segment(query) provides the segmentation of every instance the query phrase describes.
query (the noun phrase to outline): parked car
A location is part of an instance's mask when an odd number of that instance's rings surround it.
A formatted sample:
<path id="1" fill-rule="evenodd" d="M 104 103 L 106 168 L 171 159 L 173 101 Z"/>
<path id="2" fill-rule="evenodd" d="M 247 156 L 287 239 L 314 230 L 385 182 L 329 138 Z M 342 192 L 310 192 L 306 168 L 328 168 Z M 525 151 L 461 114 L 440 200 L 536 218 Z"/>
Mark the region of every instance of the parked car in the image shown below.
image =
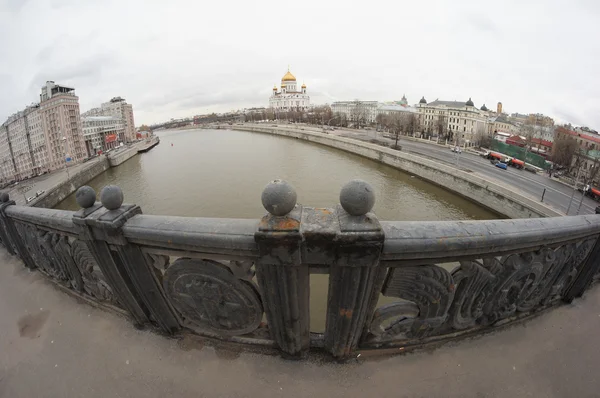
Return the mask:
<path id="1" fill-rule="evenodd" d="M 460 147 L 458 146 L 456 146 L 452 148 L 452 152 L 459 153 L 459 155 L 462 151 Z"/>
<path id="2" fill-rule="evenodd" d="M 28 203 L 34 200 L 36 198 L 34 197 L 29 197 L 26 199 L 26 203 Z"/>
<path id="3" fill-rule="evenodd" d="M 496 162 L 495 165 L 497 167 L 504 170 L 507 170 L 507 164 L 505 163 L 500 162 Z"/>
<path id="4" fill-rule="evenodd" d="M 41 190 L 36 192 L 36 197 L 38 197 L 42 195 L 46 192 L 45 190 Z"/>

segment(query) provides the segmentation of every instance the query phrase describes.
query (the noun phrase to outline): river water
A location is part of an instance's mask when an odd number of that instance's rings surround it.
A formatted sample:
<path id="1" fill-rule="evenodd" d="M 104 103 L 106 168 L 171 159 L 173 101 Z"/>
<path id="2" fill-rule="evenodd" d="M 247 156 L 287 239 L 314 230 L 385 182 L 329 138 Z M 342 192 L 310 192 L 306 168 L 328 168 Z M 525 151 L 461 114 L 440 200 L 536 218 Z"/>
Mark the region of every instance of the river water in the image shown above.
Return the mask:
<path id="1" fill-rule="evenodd" d="M 256 133 L 225 130 L 186 130 L 160 132 L 161 143 L 149 152 L 135 157 L 97 177 L 88 183 L 99 193 L 103 186 L 111 184 L 121 186 L 126 202 L 139 204 L 145 214 L 206 217 L 259 218 L 266 214 L 260 199 L 264 186 L 271 180 L 278 178 L 286 180 L 295 186 L 300 204 L 317 207 L 333 207 L 338 203 L 340 188 L 352 178 L 363 178 L 373 186 L 376 196 L 374 211 L 381 220 L 439 220 L 496 219 L 497 215 L 453 193 L 388 166 L 346 152 L 293 139 Z M 311 275 L 311 330 L 319 331 L 323 330 L 328 278 L 323 275 Z M 55 207 L 61 209 L 78 210 L 74 193 Z"/>

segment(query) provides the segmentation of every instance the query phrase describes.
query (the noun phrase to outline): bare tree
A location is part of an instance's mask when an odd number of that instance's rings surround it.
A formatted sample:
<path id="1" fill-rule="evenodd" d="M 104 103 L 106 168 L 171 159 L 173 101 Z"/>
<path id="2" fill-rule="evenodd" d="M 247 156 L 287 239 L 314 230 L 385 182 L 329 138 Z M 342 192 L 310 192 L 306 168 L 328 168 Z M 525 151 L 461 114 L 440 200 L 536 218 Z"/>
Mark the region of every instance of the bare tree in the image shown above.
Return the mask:
<path id="1" fill-rule="evenodd" d="M 599 165 L 600 158 L 596 157 L 594 157 L 594 159 L 593 163 L 588 170 L 586 178 L 586 182 L 591 185 L 595 185 L 596 183 L 596 179 L 599 170 L 600 164 Z"/>
<path id="2" fill-rule="evenodd" d="M 558 134 L 553 144 L 552 149 L 552 162 L 561 166 L 570 168 L 573 161 L 573 157 L 578 150 L 578 146 L 577 142 L 574 138 L 570 137 L 560 134 Z"/>
<path id="3" fill-rule="evenodd" d="M 491 136 L 483 125 L 479 124 L 476 131 L 475 142 L 476 140 L 476 145 L 480 147 L 481 148 L 490 148 L 492 142 L 492 138 Z"/>
<path id="4" fill-rule="evenodd" d="M 410 113 L 408 116 L 407 123 L 407 132 L 411 134 L 410 135 L 414 137 L 415 132 L 419 130 L 420 129 L 420 125 L 418 116 L 414 113 Z"/>
<path id="5" fill-rule="evenodd" d="M 348 125 L 348 119 L 345 113 L 335 112 L 337 113 L 331 115 L 333 116 L 329 119 L 328 124 L 332 126 L 345 127 L 349 126 Z"/>
<path id="6" fill-rule="evenodd" d="M 436 121 L 436 125 L 435 126 L 438 136 L 438 141 L 447 139 L 448 128 L 447 117 L 443 115 L 439 115 Z"/>
<path id="7" fill-rule="evenodd" d="M 521 128 L 521 132 L 525 138 L 525 149 L 523 161 L 525 163 L 527 163 L 527 153 L 531 150 L 533 138 L 535 137 L 537 128 L 536 122 L 528 123 L 524 124 Z"/>
<path id="8" fill-rule="evenodd" d="M 385 120 L 387 116 L 385 113 L 380 113 L 376 116 L 375 120 L 377 124 L 378 130 L 384 126 L 385 124 Z"/>
<path id="9" fill-rule="evenodd" d="M 407 131 L 408 123 L 408 117 L 409 115 L 405 112 L 397 112 L 390 115 L 388 123 L 389 123 L 389 127 L 393 133 L 395 141 L 393 148 L 398 150 L 398 142 L 400 134 Z"/>
<path id="10" fill-rule="evenodd" d="M 360 100 L 354 101 L 350 116 L 350 120 L 353 124 L 356 129 L 360 129 L 360 127 L 366 125 L 367 117 L 367 111 L 365 106 Z"/>

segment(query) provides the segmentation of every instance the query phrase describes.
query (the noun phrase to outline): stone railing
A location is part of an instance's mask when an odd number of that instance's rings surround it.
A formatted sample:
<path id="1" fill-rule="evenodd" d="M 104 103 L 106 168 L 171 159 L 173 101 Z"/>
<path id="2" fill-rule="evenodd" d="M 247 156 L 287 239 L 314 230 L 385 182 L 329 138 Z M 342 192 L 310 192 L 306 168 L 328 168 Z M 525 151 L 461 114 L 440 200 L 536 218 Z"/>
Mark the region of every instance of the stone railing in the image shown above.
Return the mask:
<path id="1" fill-rule="evenodd" d="M 36 269 L 75 294 L 104 306 L 127 313 L 136 326 L 155 326 L 170 334 L 190 332 L 221 340 L 276 348 L 289 357 L 304 357 L 313 347 L 343 360 L 360 350 L 393 348 L 395 352 L 489 330 L 496 326 L 523 319 L 547 308 L 579 297 L 595 278 L 600 266 L 600 215 L 535 219 L 438 222 L 380 222 L 371 211 L 376 197 L 368 183 L 358 180 L 350 181 L 340 192 L 340 204 L 334 208 L 314 208 L 297 205 L 294 187 L 278 179 L 266 186 L 261 199 L 268 212 L 261 220 L 220 219 L 143 215 L 139 206 L 123 204 L 123 192 L 116 186 L 105 186 L 97 203 L 96 194 L 90 187 L 81 187 L 76 194 L 81 210 L 76 212 L 15 206 L 6 193 L 0 196 L 0 238 L 7 251 L 20 257 L 27 268 Z M 325 333 L 311 333 L 309 310 L 311 273 L 329 275 Z"/>

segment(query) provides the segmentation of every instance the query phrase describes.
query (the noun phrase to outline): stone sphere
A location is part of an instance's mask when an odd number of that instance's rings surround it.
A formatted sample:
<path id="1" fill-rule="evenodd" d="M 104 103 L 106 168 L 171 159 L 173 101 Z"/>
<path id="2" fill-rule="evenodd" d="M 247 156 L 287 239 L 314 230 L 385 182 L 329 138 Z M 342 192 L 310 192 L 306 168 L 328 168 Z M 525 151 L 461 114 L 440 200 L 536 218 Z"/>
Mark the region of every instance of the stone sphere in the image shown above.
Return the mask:
<path id="1" fill-rule="evenodd" d="M 6 192 L 1 192 L 0 195 L 0 202 L 4 203 L 9 201 L 9 194 Z"/>
<path id="2" fill-rule="evenodd" d="M 261 198 L 264 208 L 271 214 L 277 216 L 284 216 L 294 209 L 296 204 L 297 196 L 295 189 L 292 185 L 285 181 L 277 179 L 269 183 L 263 190 Z"/>
<path id="3" fill-rule="evenodd" d="M 351 215 L 356 216 L 364 215 L 372 209 L 375 203 L 375 195 L 373 189 L 370 184 L 365 181 L 358 179 L 353 179 L 343 186 L 340 192 L 340 203 L 344 210 Z"/>
<path id="4" fill-rule="evenodd" d="M 100 196 L 100 200 L 102 204 L 106 209 L 111 210 L 115 210 L 120 208 L 123 202 L 124 198 L 123 191 L 117 186 L 113 185 L 109 185 L 104 187 L 101 191 Z"/>
<path id="5" fill-rule="evenodd" d="M 81 186 L 76 192 L 76 201 L 79 206 L 83 208 L 89 208 L 93 206 L 96 200 L 96 193 L 92 187 L 88 186 Z"/>

